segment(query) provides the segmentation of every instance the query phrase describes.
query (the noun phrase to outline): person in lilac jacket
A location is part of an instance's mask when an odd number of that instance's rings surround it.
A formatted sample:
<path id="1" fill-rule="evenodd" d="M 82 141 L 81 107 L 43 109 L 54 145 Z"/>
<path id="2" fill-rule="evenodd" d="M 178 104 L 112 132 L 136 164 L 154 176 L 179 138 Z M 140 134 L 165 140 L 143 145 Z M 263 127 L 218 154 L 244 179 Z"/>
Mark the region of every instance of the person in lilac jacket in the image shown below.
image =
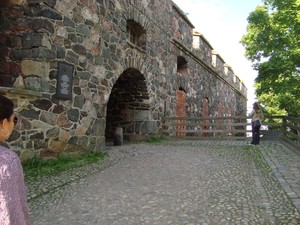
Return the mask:
<path id="1" fill-rule="evenodd" d="M 14 107 L 13 102 L 9 99 L 0 94 L 0 225 L 30 225 L 30 221 L 26 197 L 26 193 L 22 166 L 19 158 L 17 154 L 9 149 L 1 145 L 4 141 L 8 139 L 12 132 L 16 123 L 17 123 L 17 118 L 14 113 Z"/>

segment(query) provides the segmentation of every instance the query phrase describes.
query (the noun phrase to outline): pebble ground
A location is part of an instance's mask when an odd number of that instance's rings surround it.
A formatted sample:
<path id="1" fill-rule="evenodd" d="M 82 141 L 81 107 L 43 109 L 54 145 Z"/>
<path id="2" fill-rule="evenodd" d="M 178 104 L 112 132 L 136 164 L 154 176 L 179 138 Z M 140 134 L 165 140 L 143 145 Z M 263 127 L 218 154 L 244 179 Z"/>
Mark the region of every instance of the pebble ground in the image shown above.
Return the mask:
<path id="1" fill-rule="evenodd" d="M 169 225 L 248 224 L 260 224 L 264 225 L 279 224 L 288 224 L 293 225 L 300 224 L 300 152 L 286 147 L 281 141 L 263 141 L 260 146 L 250 146 L 244 141 L 177 141 L 175 142 L 163 142 L 159 144 L 128 144 L 116 147 L 108 147 L 107 151 L 109 155 L 103 162 L 75 169 L 62 174 L 58 177 L 48 178 L 41 177 L 38 182 L 27 180 L 29 206 L 33 225 L 147 225 Z"/>

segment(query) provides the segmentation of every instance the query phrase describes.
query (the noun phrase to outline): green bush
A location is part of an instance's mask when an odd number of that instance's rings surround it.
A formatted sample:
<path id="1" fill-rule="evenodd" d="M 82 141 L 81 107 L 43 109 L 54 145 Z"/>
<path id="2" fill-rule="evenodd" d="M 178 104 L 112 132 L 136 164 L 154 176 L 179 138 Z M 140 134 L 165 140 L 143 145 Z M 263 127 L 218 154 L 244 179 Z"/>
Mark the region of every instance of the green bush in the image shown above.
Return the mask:
<path id="1" fill-rule="evenodd" d="M 151 136 L 148 138 L 148 142 L 151 143 L 161 143 L 163 141 L 163 137 L 158 135 L 152 135 L 154 136 Z"/>

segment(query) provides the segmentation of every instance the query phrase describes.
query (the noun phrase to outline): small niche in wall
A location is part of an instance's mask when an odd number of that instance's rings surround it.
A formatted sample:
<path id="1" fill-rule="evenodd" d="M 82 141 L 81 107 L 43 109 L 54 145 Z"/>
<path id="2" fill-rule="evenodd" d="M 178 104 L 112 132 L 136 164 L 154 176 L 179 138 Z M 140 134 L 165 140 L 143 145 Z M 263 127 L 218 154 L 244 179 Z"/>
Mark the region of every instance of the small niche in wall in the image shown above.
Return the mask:
<path id="1" fill-rule="evenodd" d="M 177 72 L 183 75 L 187 75 L 186 76 L 189 74 L 188 63 L 186 59 L 182 56 L 178 56 L 177 59 Z"/>

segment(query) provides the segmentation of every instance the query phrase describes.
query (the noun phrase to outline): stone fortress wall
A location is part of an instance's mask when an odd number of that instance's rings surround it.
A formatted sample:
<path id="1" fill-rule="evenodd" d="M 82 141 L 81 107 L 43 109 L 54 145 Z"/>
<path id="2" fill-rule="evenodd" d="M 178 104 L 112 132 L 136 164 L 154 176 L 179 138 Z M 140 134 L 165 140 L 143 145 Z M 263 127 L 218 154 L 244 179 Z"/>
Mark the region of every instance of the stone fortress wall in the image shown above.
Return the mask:
<path id="1" fill-rule="evenodd" d="M 201 33 L 195 31 L 194 27 L 177 5 L 169 0 L 6 0 L 0 3 L 0 92 L 14 100 L 20 121 L 7 144 L 13 149 L 18 152 L 23 160 L 34 155 L 41 157 L 52 157 L 61 154 L 77 154 L 83 151 L 100 151 L 112 136 L 116 127 L 123 127 L 124 140 L 139 140 L 152 135 L 158 134 L 161 129 L 161 119 L 165 116 L 217 116 L 246 115 L 247 90 L 245 86 L 234 73 L 232 69 L 213 48 Z"/>

